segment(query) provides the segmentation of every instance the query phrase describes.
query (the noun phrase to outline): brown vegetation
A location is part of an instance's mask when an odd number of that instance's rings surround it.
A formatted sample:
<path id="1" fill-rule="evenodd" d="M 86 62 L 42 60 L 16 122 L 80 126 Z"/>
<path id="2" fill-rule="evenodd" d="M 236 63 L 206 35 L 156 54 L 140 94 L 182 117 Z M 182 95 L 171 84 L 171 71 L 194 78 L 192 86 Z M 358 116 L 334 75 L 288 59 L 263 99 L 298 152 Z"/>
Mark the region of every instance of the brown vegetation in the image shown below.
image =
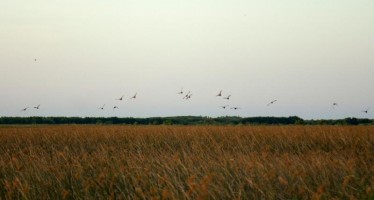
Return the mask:
<path id="1" fill-rule="evenodd" d="M 83 126 L 67 125 L 62 126 L 12 127 L 0 127 L 0 199 L 169 199 L 348 199 L 374 199 L 374 126 L 360 126 L 356 127 L 344 126 Z"/>

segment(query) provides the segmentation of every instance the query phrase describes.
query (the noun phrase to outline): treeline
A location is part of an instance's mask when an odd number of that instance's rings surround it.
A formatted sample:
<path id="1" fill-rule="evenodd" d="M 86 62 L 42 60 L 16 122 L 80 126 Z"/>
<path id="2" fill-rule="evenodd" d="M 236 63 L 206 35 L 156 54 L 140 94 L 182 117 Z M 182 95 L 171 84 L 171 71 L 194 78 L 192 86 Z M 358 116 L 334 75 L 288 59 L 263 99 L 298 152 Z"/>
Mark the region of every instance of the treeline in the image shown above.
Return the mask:
<path id="1" fill-rule="evenodd" d="M 303 125 L 347 125 L 374 124 L 374 120 L 368 119 L 349 118 L 336 120 L 304 120 L 296 116 L 286 117 L 250 117 L 246 118 L 240 117 L 233 117 L 229 116 L 212 118 L 213 117 L 193 116 L 180 116 L 178 117 L 162 117 L 140 118 L 97 117 L 83 117 L 85 118 L 77 117 L 0 117 L 0 124 L 121 124 L 144 125 L 162 125 L 160 124 L 169 125 L 245 125 L 249 124 L 256 125 L 289 125 L 294 124 Z"/>
<path id="2" fill-rule="evenodd" d="M 309 120 L 305 121 L 306 124 L 313 125 L 366 125 L 374 125 L 374 120 L 372 119 L 368 119 L 348 118 L 344 118 L 346 119 L 330 120 L 323 120 L 325 119 L 319 120 Z"/>

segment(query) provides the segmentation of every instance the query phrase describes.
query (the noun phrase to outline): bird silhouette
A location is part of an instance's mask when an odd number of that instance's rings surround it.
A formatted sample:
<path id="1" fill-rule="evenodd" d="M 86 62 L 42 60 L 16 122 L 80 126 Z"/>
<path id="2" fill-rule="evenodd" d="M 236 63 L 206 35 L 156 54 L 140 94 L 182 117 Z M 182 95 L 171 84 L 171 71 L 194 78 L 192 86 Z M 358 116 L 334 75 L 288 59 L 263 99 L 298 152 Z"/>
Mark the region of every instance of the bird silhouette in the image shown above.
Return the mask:
<path id="1" fill-rule="evenodd" d="M 119 100 L 122 101 L 124 96 L 123 94 L 120 98 L 119 98 L 115 100 Z"/>
<path id="2" fill-rule="evenodd" d="M 137 93 L 135 93 L 134 96 L 133 96 L 129 99 L 135 99 L 137 97 Z"/>
<path id="3" fill-rule="evenodd" d="M 30 107 L 26 107 L 26 108 L 21 109 L 21 112 L 28 111 L 26 110 Z"/>
<path id="4" fill-rule="evenodd" d="M 190 91 L 188 91 L 188 92 L 183 98 L 183 99 L 187 99 L 190 98 L 189 93 L 190 95 Z"/>
<path id="5" fill-rule="evenodd" d="M 271 101 L 271 102 L 266 105 L 269 106 L 275 103 L 277 100 L 275 100 Z"/>
<path id="6" fill-rule="evenodd" d="M 368 109 L 361 111 L 367 114 L 370 108 L 366 108 Z"/>
<path id="7" fill-rule="evenodd" d="M 228 97 L 224 97 L 224 99 L 229 100 L 231 96 L 231 95 L 226 96 Z"/>
<path id="8" fill-rule="evenodd" d="M 190 94 L 186 96 L 186 100 L 190 99 L 193 94 L 191 92 Z"/>
<path id="9" fill-rule="evenodd" d="M 118 109 L 120 108 L 116 106 L 115 107 L 114 105 L 113 110 Z"/>
<path id="10" fill-rule="evenodd" d="M 179 94 L 183 94 L 183 86 L 180 91 L 181 92 L 176 93 Z"/>
<path id="11" fill-rule="evenodd" d="M 105 106 L 105 104 L 101 107 L 97 109 L 99 109 L 103 110 Z"/>
<path id="12" fill-rule="evenodd" d="M 332 107 L 334 110 L 337 105 L 338 107 L 338 103 L 334 102 L 332 105 Z"/>
<path id="13" fill-rule="evenodd" d="M 220 91 L 216 96 L 218 97 L 222 96 L 222 90 L 220 90 Z"/>
<path id="14" fill-rule="evenodd" d="M 34 61 L 36 62 L 37 60 L 35 57 Z"/>
<path id="15" fill-rule="evenodd" d="M 219 106 L 223 109 L 225 109 L 230 105 L 224 105 L 226 106 Z"/>
<path id="16" fill-rule="evenodd" d="M 35 109 L 39 109 L 40 107 L 40 103 L 38 106 L 34 107 Z"/>
<path id="17" fill-rule="evenodd" d="M 242 108 L 239 107 L 232 107 L 229 109 L 232 109 L 237 110 Z"/>

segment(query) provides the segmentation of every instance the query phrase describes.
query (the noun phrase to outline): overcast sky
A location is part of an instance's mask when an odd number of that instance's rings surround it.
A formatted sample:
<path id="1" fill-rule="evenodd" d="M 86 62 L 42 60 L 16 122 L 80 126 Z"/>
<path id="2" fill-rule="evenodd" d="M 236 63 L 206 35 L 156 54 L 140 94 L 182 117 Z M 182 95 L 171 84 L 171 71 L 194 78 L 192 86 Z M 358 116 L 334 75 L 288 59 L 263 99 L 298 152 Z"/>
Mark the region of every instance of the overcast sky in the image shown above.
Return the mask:
<path id="1" fill-rule="evenodd" d="M 102 116 L 137 117 L 191 115 L 216 116 L 230 115 L 249 116 L 285 116 L 296 115 L 306 119 L 315 118 L 374 117 L 374 0 L 368 0 L 239 0 L 233 1 L 223 0 L 65 0 L 0 0 L 0 116 Z M 194 95 L 187 101 L 177 94 L 182 87 Z M 232 94 L 230 101 L 215 96 L 222 88 L 224 96 Z M 241 110 L 219 109 L 222 105 L 239 106 Z M 31 109 L 20 113 L 23 107 L 31 107 L 41 104 L 40 110 Z M 128 100 L 136 91 L 139 95 L 134 100 Z M 274 99 L 279 100 L 271 106 L 265 106 Z M 125 101 L 116 101 L 121 95 L 125 95 Z M 372 106 L 368 114 L 360 112 Z M 106 103 L 105 110 L 96 109 Z M 334 102 L 338 103 L 335 109 L 331 106 Z M 113 111 L 115 105 L 121 109 Z"/>

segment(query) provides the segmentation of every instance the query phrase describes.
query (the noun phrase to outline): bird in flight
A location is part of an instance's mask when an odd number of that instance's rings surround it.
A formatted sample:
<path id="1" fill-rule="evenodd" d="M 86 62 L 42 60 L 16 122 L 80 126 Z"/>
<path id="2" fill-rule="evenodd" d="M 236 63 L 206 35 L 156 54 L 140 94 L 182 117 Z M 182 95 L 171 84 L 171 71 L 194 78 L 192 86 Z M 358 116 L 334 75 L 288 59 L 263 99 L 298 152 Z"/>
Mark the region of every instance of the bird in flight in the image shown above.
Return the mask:
<path id="1" fill-rule="evenodd" d="M 224 105 L 226 106 L 219 106 L 223 109 L 225 109 L 230 105 Z"/>
<path id="2" fill-rule="evenodd" d="M 36 62 L 37 60 L 35 57 L 34 61 Z"/>
<path id="3" fill-rule="evenodd" d="M 231 95 L 226 96 L 228 97 L 224 97 L 224 99 L 229 100 L 231 96 Z"/>
<path id="4" fill-rule="evenodd" d="M 133 96 L 129 99 L 135 99 L 137 97 L 137 93 L 135 93 L 134 96 Z"/>
<path id="5" fill-rule="evenodd" d="M 277 100 L 275 100 L 271 101 L 271 102 L 266 105 L 269 106 L 275 103 Z"/>
<path id="6" fill-rule="evenodd" d="M 119 100 L 122 101 L 124 96 L 123 94 L 120 98 L 119 98 L 115 100 Z"/>
<path id="7" fill-rule="evenodd" d="M 101 107 L 97 109 L 99 109 L 103 110 L 105 106 L 105 104 Z"/>
<path id="8" fill-rule="evenodd" d="M 39 105 L 34 107 L 35 109 L 39 109 L 40 105 L 39 103 Z"/>
<path id="9" fill-rule="evenodd" d="M 27 111 L 26 110 L 30 107 L 26 107 L 26 108 L 21 109 L 21 112 Z"/>
<path id="10" fill-rule="evenodd" d="M 186 100 L 190 99 L 193 94 L 191 92 L 190 94 L 186 96 Z"/>
<path id="11" fill-rule="evenodd" d="M 242 108 L 239 107 L 232 107 L 229 109 L 232 109 L 237 110 Z"/>
<path id="12" fill-rule="evenodd" d="M 338 107 L 338 103 L 334 102 L 332 106 L 333 108 L 334 109 L 337 105 Z"/>
<path id="13" fill-rule="evenodd" d="M 176 93 L 179 94 L 183 94 L 183 86 L 180 91 L 181 92 Z"/>
<path id="14" fill-rule="evenodd" d="M 115 107 L 114 105 L 113 110 L 118 109 L 120 108 L 116 106 Z"/>
<path id="15" fill-rule="evenodd" d="M 219 97 L 217 96 L 222 96 L 222 90 L 220 90 L 220 92 L 215 96 Z"/>
<path id="16" fill-rule="evenodd" d="M 361 111 L 364 112 L 366 114 L 367 114 L 370 108 L 366 108 L 368 109 Z"/>
<path id="17" fill-rule="evenodd" d="M 188 92 L 183 98 L 183 99 L 187 99 L 190 98 L 189 94 L 190 96 L 190 91 L 188 91 Z"/>

